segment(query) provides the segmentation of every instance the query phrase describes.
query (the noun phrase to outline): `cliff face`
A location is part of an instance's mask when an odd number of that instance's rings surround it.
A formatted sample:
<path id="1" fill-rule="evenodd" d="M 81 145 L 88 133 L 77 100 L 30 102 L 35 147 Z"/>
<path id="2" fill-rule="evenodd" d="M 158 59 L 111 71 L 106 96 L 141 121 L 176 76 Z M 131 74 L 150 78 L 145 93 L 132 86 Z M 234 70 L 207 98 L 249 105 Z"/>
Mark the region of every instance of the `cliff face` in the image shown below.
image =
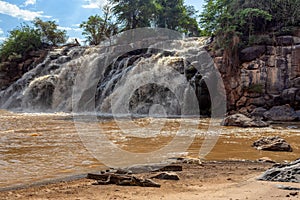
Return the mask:
<path id="1" fill-rule="evenodd" d="M 230 68 L 224 65 L 222 57 L 215 57 L 215 62 L 221 73 L 225 84 L 227 94 L 228 108 L 232 113 L 237 112 L 248 115 L 254 112 L 259 108 L 261 110 L 265 109 L 268 110 L 275 106 L 288 104 L 296 110 L 300 110 L 300 35 L 295 36 L 285 36 L 277 37 L 273 45 L 257 45 L 243 49 L 240 53 L 240 59 L 242 63 L 239 68 Z"/>
<path id="2" fill-rule="evenodd" d="M 17 57 L 12 58 L 11 57 L 9 61 L 1 62 L 0 65 L 0 90 L 6 88 L 14 82 L 23 76 L 23 74 L 24 74 L 29 71 L 42 62 L 46 57 L 48 53 L 48 50 L 39 50 L 37 51 L 33 51 L 23 57 Z"/>

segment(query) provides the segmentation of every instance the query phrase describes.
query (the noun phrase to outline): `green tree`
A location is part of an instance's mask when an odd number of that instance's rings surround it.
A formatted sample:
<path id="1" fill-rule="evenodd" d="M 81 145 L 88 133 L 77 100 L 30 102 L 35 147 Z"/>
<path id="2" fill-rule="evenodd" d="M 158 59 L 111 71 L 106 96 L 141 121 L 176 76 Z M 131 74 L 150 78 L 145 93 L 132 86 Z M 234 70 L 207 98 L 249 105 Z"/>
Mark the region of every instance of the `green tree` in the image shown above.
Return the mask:
<path id="1" fill-rule="evenodd" d="M 185 6 L 183 0 L 157 0 L 157 5 L 158 11 L 154 18 L 156 19 L 155 23 L 157 27 L 166 28 L 186 33 L 187 35 L 196 36 L 200 34 L 200 32 L 198 24 L 195 16 L 197 12 L 193 6 Z"/>
<path id="2" fill-rule="evenodd" d="M 33 21 L 33 23 L 34 25 L 40 33 L 42 40 L 42 42 L 55 46 L 59 45 L 57 44 L 62 44 L 66 42 L 67 40 L 66 31 L 64 30 L 58 30 L 58 26 L 55 21 L 42 21 L 41 19 L 37 18 Z"/>
<path id="3" fill-rule="evenodd" d="M 157 5 L 154 0 L 110 0 L 113 6 L 113 12 L 116 16 L 119 23 L 123 25 L 122 31 L 132 29 L 145 27 L 149 27 L 151 26 L 151 22 L 153 18 L 153 15 L 156 11 Z"/>
<path id="4" fill-rule="evenodd" d="M 104 6 L 103 11 L 103 18 L 98 15 L 90 16 L 87 21 L 85 21 L 80 24 L 80 28 L 84 29 L 83 30 L 83 35 L 85 35 L 88 43 L 92 45 L 97 45 L 102 41 L 117 33 L 118 32 L 118 28 L 116 24 L 112 21 L 111 10 L 109 6 Z"/>
<path id="5" fill-rule="evenodd" d="M 13 56 L 19 56 L 21 57 L 25 55 L 30 51 L 39 49 L 42 45 L 41 38 L 39 31 L 33 28 L 26 24 L 20 26 L 9 32 L 9 35 L 7 39 L 1 44 L 0 49 L 0 56 L 2 61 L 6 60 L 12 57 Z"/>

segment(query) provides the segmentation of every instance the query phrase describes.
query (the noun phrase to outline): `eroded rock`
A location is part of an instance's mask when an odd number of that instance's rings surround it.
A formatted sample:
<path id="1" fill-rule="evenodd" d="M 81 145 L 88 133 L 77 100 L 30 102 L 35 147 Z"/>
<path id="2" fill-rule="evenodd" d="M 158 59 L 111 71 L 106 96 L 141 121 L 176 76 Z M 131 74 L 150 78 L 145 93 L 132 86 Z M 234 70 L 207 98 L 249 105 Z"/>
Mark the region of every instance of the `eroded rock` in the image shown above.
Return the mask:
<path id="1" fill-rule="evenodd" d="M 300 183 L 300 159 L 297 159 L 297 160 L 288 164 L 284 164 L 276 165 L 272 168 L 268 170 L 257 179 L 259 180 L 269 181 L 284 182 L 291 182 Z"/>
<path id="2" fill-rule="evenodd" d="M 242 50 L 240 54 L 240 57 L 241 61 L 248 62 L 254 60 L 265 53 L 266 51 L 266 47 L 264 46 L 252 46 L 254 47 L 249 47 Z"/>
<path id="3" fill-rule="evenodd" d="M 297 119 L 298 117 L 294 109 L 289 106 L 291 105 L 285 104 L 287 105 L 279 106 L 275 106 L 268 111 L 264 113 L 264 117 L 267 119 L 274 121 L 293 121 Z"/>
<path id="4" fill-rule="evenodd" d="M 242 114 L 235 114 L 230 116 L 229 116 L 224 119 L 222 123 L 223 126 L 232 126 L 245 127 L 243 128 L 250 127 L 266 127 L 270 125 L 268 123 L 263 121 L 259 119 L 256 119 L 250 118 Z"/>
<path id="5" fill-rule="evenodd" d="M 265 137 L 254 142 L 252 146 L 256 148 L 257 150 L 270 151 L 280 151 L 291 152 L 293 151 L 291 146 L 283 139 L 277 136 L 273 137 Z"/>

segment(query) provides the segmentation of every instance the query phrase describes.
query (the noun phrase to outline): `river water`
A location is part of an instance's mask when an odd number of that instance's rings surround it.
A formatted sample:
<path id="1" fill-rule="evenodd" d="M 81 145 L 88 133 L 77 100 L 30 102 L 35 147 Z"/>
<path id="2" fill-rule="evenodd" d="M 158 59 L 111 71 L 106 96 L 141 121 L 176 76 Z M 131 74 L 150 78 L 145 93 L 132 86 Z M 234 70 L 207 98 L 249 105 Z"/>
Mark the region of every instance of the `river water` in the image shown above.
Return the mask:
<path id="1" fill-rule="evenodd" d="M 65 177 L 88 172 L 96 171 L 105 167 L 100 161 L 93 157 L 84 145 L 78 133 L 71 114 L 59 113 L 52 114 L 38 113 L 14 113 L 1 110 L 0 116 L 0 188 L 13 187 L 23 185 L 28 185 L 37 182 Z M 223 127 L 217 143 L 212 150 L 205 158 L 207 160 L 255 160 L 262 157 L 268 157 L 276 161 L 290 161 L 300 157 L 300 122 L 288 123 L 275 124 L 267 128 L 249 128 Z M 204 133 L 208 128 L 210 119 L 155 119 L 164 124 L 159 134 L 148 137 L 144 137 L 145 133 L 138 132 L 143 129 L 131 129 L 129 126 L 127 131 L 134 133 L 133 136 L 123 134 L 122 128 L 112 119 L 103 118 L 96 122 L 102 129 L 109 140 L 120 148 L 130 152 L 139 153 L 149 152 L 157 150 L 165 146 L 170 143 L 182 123 L 188 121 L 198 126 L 194 131 L 197 135 L 187 150 L 181 153 L 194 157 L 197 157 L 204 138 Z M 293 148 L 294 152 L 265 152 L 256 150 L 250 146 L 255 140 L 265 136 L 278 136 L 282 137 L 288 141 Z M 133 119 L 133 122 L 140 127 L 148 126 L 152 119 L 148 118 Z M 86 124 L 95 124 L 95 122 L 84 122 Z M 141 137 L 137 137 L 140 133 Z"/>

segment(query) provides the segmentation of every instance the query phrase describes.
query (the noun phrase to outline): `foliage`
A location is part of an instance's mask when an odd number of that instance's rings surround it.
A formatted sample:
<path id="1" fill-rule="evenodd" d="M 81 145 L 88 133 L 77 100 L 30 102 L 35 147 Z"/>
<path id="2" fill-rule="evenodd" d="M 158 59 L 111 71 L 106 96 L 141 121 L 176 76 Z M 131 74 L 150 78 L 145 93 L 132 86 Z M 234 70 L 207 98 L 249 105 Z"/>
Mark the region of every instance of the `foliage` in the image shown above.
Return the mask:
<path id="1" fill-rule="evenodd" d="M 298 13 L 300 9 L 300 0 L 205 0 L 204 9 L 200 16 L 200 24 L 204 29 L 204 33 L 207 35 L 216 37 L 214 45 L 215 50 L 219 48 L 224 49 L 224 55 L 226 62 L 232 66 L 238 65 L 238 50 L 242 47 L 260 42 L 263 43 L 268 43 L 272 42 L 271 37 L 256 37 L 266 32 L 270 32 L 274 35 L 279 34 L 284 30 L 287 32 L 292 29 L 286 27 L 296 26 L 300 26 L 300 18 Z M 262 41 L 255 41 L 256 38 Z"/>
<path id="2" fill-rule="evenodd" d="M 200 30 L 195 16 L 197 12 L 193 6 L 185 6 L 183 0 L 175 0 L 171 1 L 165 0 L 158 0 L 157 3 L 159 7 L 157 14 L 155 15 L 155 19 L 154 23 L 157 27 L 166 28 L 182 32 L 187 34 L 188 35 L 193 36 L 197 36 L 200 34 Z"/>
<path id="3" fill-rule="evenodd" d="M 80 28 L 83 28 L 83 35 L 85 35 L 88 43 L 92 45 L 97 45 L 102 41 L 117 33 L 118 32 L 118 28 L 116 24 L 112 22 L 112 18 L 110 8 L 109 6 L 105 6 L 103 9 L 103 14 L 104 12 L 103 18 L 98 15 L 90 16 L 87 21 L 85 21 L 80 24 Z"/>
<path id="4" fill-rule="evenodd" d="M 33 28 L 28 25 L 24 24 L 9 32 L 9 37 L 1 44 L 0 49 L 0 54 L 1 60 L 6 60 L 10 57 L 11 58 L 16 57 L 20 57 L 20 55 L 24 55 L 30 51 L 39 49 L 42 45 L 41 38 L 39 31 Z"/>
<path id="5" fill-rule="evenodd" d="M 41 36 L 42 42 L 55 46 L 59 45 L 57 44 L 62 44 L 66 42 L 67 40 L 66 31 L 62 30 L 58 30 L 58 26 L 55 21 L 42 21 L 41 19 L 37 18 L 33 21 L 34 26 L 36 27 L 39 32 Z"/>
<path id="6" fill-rule="evenodd" d="M 150 27 L 153 16 L 153 13 L 156 12 L 157 6 L 153 0 L 110 0 L 110 2 L 114 5 L 112 9 L 113 13 L 115 14 L 119 23 L 122 24 L 122 31 L 132 29 L 146 27 Z"/>
<path id="7" fill-rule="evenodd" d="M 123 25 L 121 31 L 126 30 L 145 27 L 153 27 L 166 28 L 179 31 L 185 33 L 190 36 L 197 36 L 201 33 L 196 19 L 196 15 L 197 11 L 191 6 L 185 6 L 183 0 L 134 0 L 136 1 L 128 0 L 109 0 L 113 5 L 113 12 L 117 17 L 118 22 Z"/>

